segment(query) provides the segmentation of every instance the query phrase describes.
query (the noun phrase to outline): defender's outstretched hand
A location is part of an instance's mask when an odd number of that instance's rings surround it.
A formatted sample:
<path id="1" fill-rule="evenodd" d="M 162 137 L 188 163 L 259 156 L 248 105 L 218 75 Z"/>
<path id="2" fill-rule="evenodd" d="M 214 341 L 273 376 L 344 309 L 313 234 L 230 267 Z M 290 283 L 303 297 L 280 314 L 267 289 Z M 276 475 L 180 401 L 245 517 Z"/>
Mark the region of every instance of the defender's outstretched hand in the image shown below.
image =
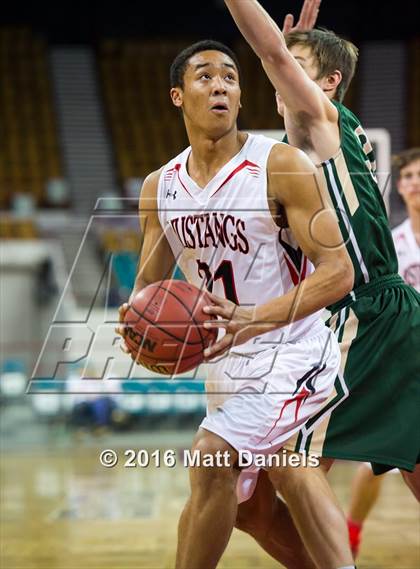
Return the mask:
<path id="1" fill-rule="evenodd" d="M 316 22 L 318 16 L 319 8 L 321 0 L 304 0 L 304 3 L 302 7 L 298 22 L 294 25 L 294 16 L 291 14 L 287 14 L 285 17 L 282 30 L 283 34 L 287 34 L 291 32 L 304 30 L 308 30 L 313 28 Z"/>

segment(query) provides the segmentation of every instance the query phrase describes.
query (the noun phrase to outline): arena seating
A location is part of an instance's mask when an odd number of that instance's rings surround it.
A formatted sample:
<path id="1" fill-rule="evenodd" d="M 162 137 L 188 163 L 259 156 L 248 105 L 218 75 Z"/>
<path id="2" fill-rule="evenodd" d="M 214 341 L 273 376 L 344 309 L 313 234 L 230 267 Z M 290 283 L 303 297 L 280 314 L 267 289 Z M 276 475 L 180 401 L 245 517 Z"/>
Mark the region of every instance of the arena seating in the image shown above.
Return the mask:
<path id="1" fill-rule="evenodd" d="M 169 67 L 176 54 L 188 44 L 188 40 L 155 41 L 104 40 L 98 51 L 98 69 L 105 110 L 112 139 L 121 186 L 128 180 L 142 178 L 174 156 L 188 144 L 181 115 L 172 105 L 169 98 Z M 62 167 L 56 117 L 55 117 L 46 42 L 29 29 L 8 27 L 0 29 L 0 72 L 2 76 L 0 87 L 0 128 L 3 134 L 0 144 L 0 208 L 12 206 L 12 196 L 21 193 L 31 195 L 36 206 L 49 206 L 47 188 L 51 181 L 62 177 Z M 246 129 L 282 128 L 282 122 L 275 109 L 273 89 L 261 68 L 259 61 L 244 42 L 239 42 L 233 46 L 239 57 L 242 73 L 242 107 L 239 118 L 240 127 Z"/>
<path id="2" fill-rule="evenodd" d="M 32 219 L 24 218 L 20 219 L 6 216 L 3 216 L 0 222 L 0 239 L 34 239 L 38 237 L 38 231 L 36 225 Z"/>
<path id="3" fill-rule="evenodd" d="M 276 111 L 275 96 L 274 89 L 262 69 L 261 63 L 252 51 L 248 45 L 240 41 L 233 47 L 238 57 L 241 69 L 242 106 L 239 117 L 239 126 L 245 130 L 254 130 L 279 129 L 283 128 L 283 121 Z"/>
<path id="4" fill-rule="evenodd" d="M 52 98 L 46 46 L 44 41 L 27 28 L 0 28 L 0 72 L 2 79 L 0 83 L 0 130 L 2 134 L 0 142 L 0 208 L 11 206 L 12 195 L 17 193 L 30 194 L 37 205 L 48 205 L 46 195 L 46 185 L 49 180 L 61 177 L 62 173 L 58 138 Z"/>
<path id="5" fill-rule="evenodd" d="M 108 40 L 103 42 L 99 54 L 99 62 L 106 112 L 113 141 L 121 182 L 130 178 L 142 178 L 168 160 L 186 146 L 187 142 L 181 118 L 169 101 L 169 66 L 176 53 L 182 48 L 182 44 L 159 42 L 139 42 Z"/>

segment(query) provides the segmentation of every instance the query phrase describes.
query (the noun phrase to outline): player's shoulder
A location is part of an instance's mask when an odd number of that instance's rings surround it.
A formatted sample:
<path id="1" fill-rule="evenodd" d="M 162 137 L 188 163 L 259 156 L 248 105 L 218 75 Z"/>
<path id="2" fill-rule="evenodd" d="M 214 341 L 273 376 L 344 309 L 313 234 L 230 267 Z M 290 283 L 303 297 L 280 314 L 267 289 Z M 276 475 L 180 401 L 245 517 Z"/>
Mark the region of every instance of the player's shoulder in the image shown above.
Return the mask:
<path id="1" fill-rule="evenodd" d="M 164 167 L 162 167 L 148 174 L 145 178 L 142 185 L 139 198 L 141 203 L 152 203 L 151 200 L 155 203 L 157 198 L 158 192 L 159 181 L 163 171 Z"/>
<path id="2" fill-rule="evenodd" d="M 145 178 L 142 187 L 142 192 L 141 190 L 142 195 L 149 194 L 156 192 L 157 186 L 164 167 L 162 167 L 148 174 Z"/>
<path id="3" fill-rule="evenodd" d="M 272 148 L 269 157 L 267 167 L 269 171 L 274 172 L 279 171 L 287 173 L 292 173 L 306 171 L 315 171 L 315 168 L 312 162 L 305 152 L 289 144 L 277 141 L 277 142 Z"/>

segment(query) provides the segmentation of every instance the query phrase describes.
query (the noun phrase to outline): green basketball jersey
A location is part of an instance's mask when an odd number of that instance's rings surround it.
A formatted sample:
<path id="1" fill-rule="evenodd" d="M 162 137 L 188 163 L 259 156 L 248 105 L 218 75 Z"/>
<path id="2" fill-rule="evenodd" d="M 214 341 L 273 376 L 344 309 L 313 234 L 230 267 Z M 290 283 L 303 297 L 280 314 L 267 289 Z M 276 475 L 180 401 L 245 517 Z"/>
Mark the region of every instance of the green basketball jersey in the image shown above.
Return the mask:
<path id="1" fill-rule="evenodd" d="M 339 219 L 340 227 L 349 254 L 353 262 L 355 274 L 354 289 L 382 276 L 397 273 L 398 264 L 384 202 L 375 175 L 376 166 L 373 149 L 359 121 L 353 113 L 340 103 L 333 101 L 339 113 L 339 121 L 341 144 L 340 149 L 334 157 L 321 163 L 318 167 L 322 178 L 324 179 Z"/>

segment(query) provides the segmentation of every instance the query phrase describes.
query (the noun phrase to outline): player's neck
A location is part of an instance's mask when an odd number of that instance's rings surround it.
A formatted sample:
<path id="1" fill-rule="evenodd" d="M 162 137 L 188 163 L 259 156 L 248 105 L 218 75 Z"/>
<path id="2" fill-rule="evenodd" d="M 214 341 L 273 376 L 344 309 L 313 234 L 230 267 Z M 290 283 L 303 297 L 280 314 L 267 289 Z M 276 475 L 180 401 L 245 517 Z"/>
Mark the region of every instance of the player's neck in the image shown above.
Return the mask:
<path id="1" fill-rule="evenodd" d="M 408 211 L 411 227 L 417 243 L 420 247 L 420 211 L 414 208 L 408 208 Z"/>
<path id="2" fill-rule="evenodd" d="M 240 132 L 235 128 L 223 137 L 216 139 L 204 136 L 200 133 L 196 135 L 189 133 L 189 138 L 192 150 L 187 163 L 187 169 L 190 176 L 200 187 L 205 187 L 210 180 L 217 174 L 219 170 L 237 154 L 244 144 L 247 138 L 247 133 Z"/>

